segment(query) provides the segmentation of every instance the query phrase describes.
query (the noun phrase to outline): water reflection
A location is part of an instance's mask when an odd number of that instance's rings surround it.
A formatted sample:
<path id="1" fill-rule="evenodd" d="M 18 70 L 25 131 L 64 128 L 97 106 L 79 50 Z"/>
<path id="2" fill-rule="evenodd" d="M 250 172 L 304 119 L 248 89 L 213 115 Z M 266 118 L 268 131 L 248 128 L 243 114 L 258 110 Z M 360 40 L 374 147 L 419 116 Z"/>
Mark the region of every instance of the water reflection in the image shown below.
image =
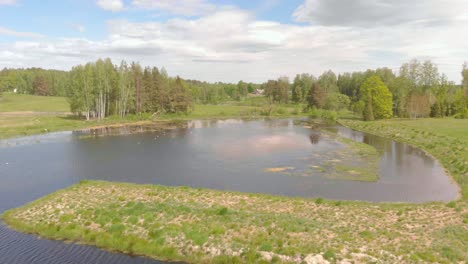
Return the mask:
<path id="1" fill-rule="evenodd" d="M 234 140 L 228 140 L 220 144 L 211 144 L 218 153 L 226 157 L 237 157 L 235 158 L 249 157 L 263 155 L 270 155 L 274 153 L 280 153 L 286 151 L 303 149 L 307 147 L 304 143 L 305 139 L 301 137 L 297 137 L 294 133 L 287 133 L 283 135 L 273 135 L 255 136 L 245 137 Z"/>
<path id="2" fill-rule="evenodd" d="M 320 134 L 316 133 L 309 135 L 309 139 L 311 144 L 314 145 L 318 144 L 320 140 Z"/>

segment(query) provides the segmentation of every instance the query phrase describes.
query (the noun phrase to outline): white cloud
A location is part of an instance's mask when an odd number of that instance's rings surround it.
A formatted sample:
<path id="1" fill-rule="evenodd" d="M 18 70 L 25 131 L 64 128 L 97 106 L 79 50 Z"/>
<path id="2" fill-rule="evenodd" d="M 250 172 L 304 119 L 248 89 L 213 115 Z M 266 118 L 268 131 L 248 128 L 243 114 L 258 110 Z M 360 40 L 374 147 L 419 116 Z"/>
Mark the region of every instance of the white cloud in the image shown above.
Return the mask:
<path id="1" fill-rule="evenodd" d="M 132 5 L 138 8 L 152 9 L 164 11 L 172 13 L 172 14 L 188 16 L 194 16 L 207 14 L 216 10 L 216 6 L 212 4 L 205 0 L 133 0 Z"/>
<path id="2" fill-rule="evenodd" d="M 467 17 L 459 16 L 448 24 L 431 26 L 425 23 L 405 23 L 392 26 L 377 26 L 365 28 L 357 26 L 300 25 L 258 20 L 251 12 L 235 8 L 218 8 L 216 12 L 197 18 L 171 19 L 164 22 L 147 22 L 137 23 L 124 20 L 116 20 L 108 21 L 109 36 L 102 41 L 92 41 L 84 39 L 58 39 L 53 41 L 45 39 L 26 42 L 17 42 L 0 46 L 0 61 L 9 66 L 35 66 L 68 69 L 75 64 L 82 63 L 102 57 L 111 57 L 117 64 L 121 59 L 139 61 L 144 65 L 164 66 L 173 75 L 177 74 L 187 78 L 211 81 L 227 81 L 236 82 L 240 80 L 260 82 L 283 75 L 292 77 L 297 73 L 307 72 L 317 75 L 328 69 L 332 69 L 338 72 L 363 70 L 386 66 L 397 69 L 401 64 L 413 58 L 430 59 L 439 64 L 440 72 L 446 72 L 452 80 L 460 80 L 461 63 L 468 58 L 468 51 L 464 42 L 459 40 L 468 39 Z"/>
<path id="3" fill-rule="evenodd" d="M 0 35 L 5 35 L 17 37 L 32 38 L 38 38 L 45 37 L 42 35 L 37 33 L 29 32 L 23 32 L 17 31 L 3 27 L 0 26 Z"/>
<path id="4" fill-rule="evenodd" d="M 0 0 L 0 5 L 12 5 L 16 4 L 17 1 L 15 0 Z"/>
<path id="5" fill-rule="evenodd" d="M 356 26 L 369 27 L 387 25 L 397 25 L 407 23 L 426 23 L 432 25 L 446 23 L 452 20 L 458 15 L 466 14 L 468 7 L 468 1 L 464 0 L 410 0 L 352 0 L 348 1 L 336 0 L 305 0 L 304 3 L 297 8 L 293 15 L 296 20 L 300 22 L 308 22 L 319 25 L 336 26 Z"/>
<path id="6" fill-rule="evenodd" d="M 124 9 L 124 5 L 123 0 L 97 0 L 97 4 L 102 8 L 106 10 L 109 10 L 115 12 L 120 11 Z"/>

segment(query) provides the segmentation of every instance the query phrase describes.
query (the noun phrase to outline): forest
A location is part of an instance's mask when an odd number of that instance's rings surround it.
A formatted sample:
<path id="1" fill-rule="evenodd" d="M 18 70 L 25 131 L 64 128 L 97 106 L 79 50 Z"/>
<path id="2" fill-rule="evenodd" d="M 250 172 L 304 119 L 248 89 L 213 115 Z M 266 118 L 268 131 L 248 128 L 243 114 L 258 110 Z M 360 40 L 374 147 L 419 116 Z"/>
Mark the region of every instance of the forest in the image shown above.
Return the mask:
<path id="1" fill-rule="evenodd" d="M 195 104 L 219 104 L 230 101 L 241 101 L 259 91 L 267 97 L 267 104 L 294 104 L 302 106 L 305 113 L 311 109 L 322 109 L 334 111 L 350 110 L 368 120 L 381 119 L 393 117 L 406 117 L 413 118 L 454 116 L 458 118 L 468 118 L 468 63 L 463 64 L 461 72 L 463 83 L 457 84 L 448 80 L 447 76 L 439 71 L 437 65 L 429 61 L 412 60 L 402 65 L 397 73 L 388 68 L 381 68 L 359 72 L 348 72 L 337 74 L 330 70 L 326 71 L 319 76 L 305 73 L 296 75 L 292 83 L 286 76 L 259 84 L 240 81 L 236 84 L 219 82 L 213 83 L 194 80 L 185 80 L 178 76 L 171 78 L 164 68 L 150 67 L 143 67 L 137 62 L 128 63 L 123 60 L 118 66 L 108 58 L 73 67 L 70 71 L 48 70 L 38 68 L 18 69 L 4 69 L 0 71 L 0 92 L 12 92 L 45 96 L 67 96 L 71 111 L 86 118 L 100 120 L 113 115 L 123 116 L 140 113 L 185 113 L 191 111 Z"/>

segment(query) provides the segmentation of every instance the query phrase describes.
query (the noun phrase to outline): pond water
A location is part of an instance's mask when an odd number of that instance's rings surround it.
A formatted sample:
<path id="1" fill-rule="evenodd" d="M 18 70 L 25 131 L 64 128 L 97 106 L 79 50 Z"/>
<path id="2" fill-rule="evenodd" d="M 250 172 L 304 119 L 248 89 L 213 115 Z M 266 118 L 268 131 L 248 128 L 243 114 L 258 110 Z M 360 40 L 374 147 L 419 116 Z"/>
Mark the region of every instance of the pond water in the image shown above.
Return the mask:
<path id="1" fill-rule="evenodd" d="M 425 202 L 430 201 L 448 201 L 457 198 L 458 187 L 448 177 L 438 162 L 420 150 L 409 145 L 339 126 L 330 127 L 326 129 L 348 138 L 374 146 L 380 152 L 379 179 L 375 182 L 359 182 L 330 177 L 325 173 L 307 168 L 337 159 L 336 155 L 347 146 L 325 132 L 299 125 L 297 120 L 279 120 L 247 121 L 242 120 L 206 121 L 189 121 L 174 129 L 161 129 L 153 127 L 129 127 L 76 132 L 67 132 L 0 141 L 0 213 L 7 209 L 19 206 L 84 179 L 89 179 L 197 187 L 292 196 L 319 197 L 348 200 Z M 0 263 L 161 263 L 143 258 L 136 258 L 120 254 L 110 253 L 91 247 L 44 240 L 12 231 L 0 223 Z M 268 168 L 287 168 L 287 173 L 272 173 Z"/>

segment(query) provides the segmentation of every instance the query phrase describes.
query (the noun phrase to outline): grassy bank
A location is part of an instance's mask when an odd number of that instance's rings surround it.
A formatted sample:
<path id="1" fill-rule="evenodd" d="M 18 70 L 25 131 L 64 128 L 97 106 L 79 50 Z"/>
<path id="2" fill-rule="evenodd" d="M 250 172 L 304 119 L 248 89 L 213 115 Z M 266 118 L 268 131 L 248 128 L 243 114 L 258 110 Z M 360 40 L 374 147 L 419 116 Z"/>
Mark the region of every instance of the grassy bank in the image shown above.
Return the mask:
<path id="1" fill-rule="evenodd" d="M 145 121 L 150 122 L 157 120 L 169 121 L 176 120 L 211 119 L 243 118 L 274 117 L 272 118 L 307 116 L 301 111 L 303 106 L 297 105 L 291 105 L 271 106 L 262 105 L 262 98 L 249 99 L 242 102 L 228 102 L 224 104 L 216 105 L 195 105 L 194 110 L 187 114 L 171 114 L 153 115 L 149 114 L 135 115 L 130 115 L 124 118 L 113 116 L 107 118 L 101 121 L 87 121 L 68 114 L 69 108 L 66 98 L 60 97 L 52 97 L 12 94 L 5 93 L 0 99 L 0 139 L 59 131 L 72 130 L 101 126 L 120 124 L 128 124 Z"/>
<path id="2" fill-rule="evenodd" d="M 70 110 L 69 104 L 66 98 L 64 97 L 42 96 L 38 96 L 22 94 L 4 93 L 0 98 L 0 112 L 17 112 L 24 111 L 47 112 L 69 112 Z"/>
<path id="3" fill-rule="evenodd" d="M 448 118 L 442 119 L 432 119 L 404 119 L 400 120 L 398 119 L 367 122 L 352 120 L 341 120 L 340 123 L 357 130 L 363 131 L 412 144 L 428 152 L 440 161 L 461 187 L 463 200 L 468 202 L 468 120 L 461 120 Z"/>
<path id="4" fill-rule="evenodd" d="M 43 198 L 24 207 L 6 212 L 3 216 L 4 221 L 15 229 L 53 239 L 62 239 L 82 242 L 110 250 L 147 256 L 159 259 L 180 260 L 195 263 L 252 263 L 265 261 L 298 263 L 324 259 L 331 262 L 340 261 L 402 263 L 423 261 L 428 262 L 451 263 L 468 260 L 466 249 L 468 240 L 467 211 L 455 204 L 434 203 L 421 205 L 395 204 L 376 204 L 281 197 L 257 194 L 249 194 L 182 187 L 170 187 L 100 182 L 81 183 Z"/>

